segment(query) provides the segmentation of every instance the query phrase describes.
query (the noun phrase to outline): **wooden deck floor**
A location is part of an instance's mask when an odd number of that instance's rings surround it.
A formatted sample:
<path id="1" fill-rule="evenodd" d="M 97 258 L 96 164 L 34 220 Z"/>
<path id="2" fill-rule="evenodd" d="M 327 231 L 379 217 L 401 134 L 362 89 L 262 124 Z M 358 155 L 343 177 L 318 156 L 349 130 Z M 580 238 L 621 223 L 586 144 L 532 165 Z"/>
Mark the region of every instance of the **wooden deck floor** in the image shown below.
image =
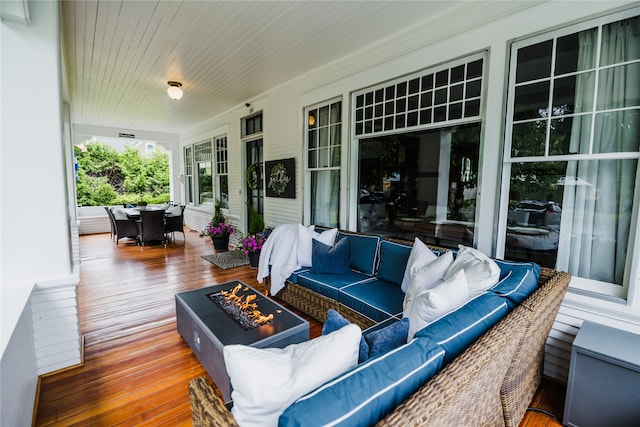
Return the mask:
<path id="1" fill-rule="evenodd" d="M 256 280 L 256 271 L 247 266 L 223 270 L 204 260 L 200 257 L 214 252 L 211 241 L 185 228 L 186 243 L 182 239 L 182 233 L 176 233 L 177 242 L 164 246 L 145 247 L 143 251 L 123 239 L 117 247 L 107 233 L 80 237 L 81 268 L 78 298 L 81 333 L 85 339 L 85 366 L 42 377 L 35 426 L 191 426 L 187 385 L 190 379 L 208 374 L 176 331 L 174 293 L 239 279 L 261 290 Z M 531 404 L 561 417 L 565 388 L 547 380 Z M 521 423 L 522 427 L 561 426 L 560 422 L 543 413 L 530 411 Z M 311 336 L 318 336 L 322 325 L 312 321 Z"/>

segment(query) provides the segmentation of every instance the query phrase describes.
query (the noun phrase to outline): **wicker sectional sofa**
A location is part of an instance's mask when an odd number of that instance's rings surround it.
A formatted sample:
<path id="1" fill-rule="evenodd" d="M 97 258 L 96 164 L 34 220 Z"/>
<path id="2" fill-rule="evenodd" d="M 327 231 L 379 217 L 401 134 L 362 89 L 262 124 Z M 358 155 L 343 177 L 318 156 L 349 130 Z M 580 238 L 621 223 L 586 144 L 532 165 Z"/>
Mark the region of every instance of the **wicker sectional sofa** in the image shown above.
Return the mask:
<path id="1" fill-rule="evenodd" d="M 497 261 L 501 270 L 501 281 L 504 285 L 478 297 L 416 334 L 416 339 L 399 350 L 359 365 L 358 372 L 345 374 L 311 396 L 291 405 L 280 418 L 283 425 L 319 425 L 323 424 L 322 417 L 328 417 L 326 408 L 346 406 L 341 402 L 352 398 L 353 390 L 365 380 L 367 393 L 372 388 L 370 378 L 379 378 L 389 370 L 389 366 L 407 366 L 406 371 L 395 374 L 404 379 L 390 378 L 387 385 L 374 381 L 373 386 L 387 388 L 369 392 L 376 397 L 345 411 L 356 412 L 367 406 L 365 415 L 338 417 L 341 425 L 431 425 L 518 426 L 540 382 L 545 341 L 556 315 L 570 279 L 568 274 L 530 264 L 537 278 L 537 289 L 522 295 L 522 287 L 510 285 L 513 277 L 523 282 L 517 272 L 527 265 Z M 335 310 L 348 320 L 359 325 L 365 330 L 363 334 L 399 320 L 402 316 L 402 294 L 400 286 L 412 243 L 343 232 L 337 237 L 350 239 L 350 263 L 353 274 L 342 277 L 315 274 L 307 268 L 293 274 L 276 297 L 321 321 L 325 321 L 329 309 Z M 204 378 L 192 380 L 189 387 L 194 426 L 236 425 L 235 420 Z M 460 328 L 466 330 L 453 340 L 442 338 L 442 325 L 458 323 L 454 316 L 479 317 L 471 320 L 474 326 Z M 431 248 L 437 255 L 446 252 L 441 248 Z M 426 353 L 431 357 L 428 365 L 424 360 Z M 414 362 L 420 369 L 409 368 Z"/>

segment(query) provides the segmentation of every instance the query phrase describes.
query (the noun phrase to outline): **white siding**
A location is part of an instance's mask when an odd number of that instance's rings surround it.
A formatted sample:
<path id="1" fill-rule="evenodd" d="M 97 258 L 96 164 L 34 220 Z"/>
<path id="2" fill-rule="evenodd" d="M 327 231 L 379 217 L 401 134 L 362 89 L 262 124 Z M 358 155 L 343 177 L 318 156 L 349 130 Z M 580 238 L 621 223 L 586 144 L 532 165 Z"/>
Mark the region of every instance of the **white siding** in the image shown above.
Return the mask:
<path id="1" fill-rule="evenodd" d="M 35 350 L 39 376 L 44 374 L 82 363 L 82 354 L 76 291 L 77 277 L 70 277 L 68 280 L 36 285 L 30 300 L 33 320 Z"/>
<path id="2" fill-rule="evenodd" d="M 355 194 L 349 194 L 350 186 L 356 183 L 355 145 L 349 140 L 350 108 L 350 93 L 354 91 L 476 52 L 488 50 L 485 110 L 483 114 L 483 138 L 480 165 L 480 198 L 477 214 L 478 223 L 476 241 L 478 249 L 493 255 L 496 251 L 495 219 L 499 217 L 498 204 L 503 143 L 506 88 L 508 73 L 508 46 L 513 41 L 625 8 L 634 7 L 640 11 L 636 2 L 583 2 L 578 9 L 570 2 L 540 2 L 526 11 L 507 16 L 496 16 L 494 21 L 475 26 L 469 16 L 468 32 L 455 26 L 465 19 L 465 3 L 460 4 L 459 16 L 442 16 L 430 26 L 414 27 L 358 52 L 305 74 L 267 92 L 257 99 L 247 100 L 255 112 L 262 111 L 264 120 L 264 157 L 266 161 L 294 157 L 296 161 L 296 199 L 265 198 L 265 221 L 268 226 L 303 221 L 304 179 L 303 130 L 303 108 L 326 100 L 341 97 L 343 101 L 343 151 L 341 194 L 342 223 L 344 228 L 350 227 L 345 220 L 351 205 L 355 210 Z M 602 310 L 602 299 L 585 297 L 588 302 L 578 308 L 564 302 L 547 344 L 546 374 L 561 380 L 566 380 L 571 344 L 583 320 L 587 319 L 604 323 L 615 323 L 627 328 L 637 327 L 640 323 L 637 316 L 629 315 L 630 308 L 624 304 L 614 304 Z M 228 131 L 230 171 L 230 212 L 239 226 L 245 224 L 244 193 L 243 147 L 240 137 L 239 120 L 250 113 L 243 104 L 181 135 L 181 145 L 192 143 L 203 135 L 216 136 L 215 130 L 225 126 Z"/>

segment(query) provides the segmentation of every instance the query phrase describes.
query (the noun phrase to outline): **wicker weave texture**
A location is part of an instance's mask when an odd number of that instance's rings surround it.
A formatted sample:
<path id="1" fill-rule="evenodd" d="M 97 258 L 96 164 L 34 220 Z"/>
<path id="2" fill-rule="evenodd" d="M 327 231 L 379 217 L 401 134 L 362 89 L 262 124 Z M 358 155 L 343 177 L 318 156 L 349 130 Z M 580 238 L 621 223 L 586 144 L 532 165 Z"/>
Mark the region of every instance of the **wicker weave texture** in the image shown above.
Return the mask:
<path id="1" fill-rule="evenodd" d="M 535 291 L 526 301 L 526 305 L 518 308 L 531 310 L 533 318 L 526 328 L 509 367 L 500 391 L 506 426 L 517 426 L 524 415 L 530 402 L 541 382 L 544 353 L 544 346 L 566 291 L 570 277 L 568 273 L 551 271 L 544 275 L 551 276 L 544 286 Z"/>
<path id="2" fill-rule="evenodd" d="M 193 427 L 237 427 L 238 425 L 231 413 L 224 404 L 221 398 L 216 394 L 214 390 L 204 377 L 200 377 L 190 381 L 189 386 L 190 402 L 192 413 Z"/>
<path id="3" fill-rule="evenodd" d="M 327 312 L 329 308 L 339 311 L 339 306 L 338 302 L 298 285 L 287 281 L 285 287 L 275 296 L 279 299 L 285 302 L 295 308 L 300 310 L 308 315 L 321 322 L 325 321 L 327 317 Z"/>

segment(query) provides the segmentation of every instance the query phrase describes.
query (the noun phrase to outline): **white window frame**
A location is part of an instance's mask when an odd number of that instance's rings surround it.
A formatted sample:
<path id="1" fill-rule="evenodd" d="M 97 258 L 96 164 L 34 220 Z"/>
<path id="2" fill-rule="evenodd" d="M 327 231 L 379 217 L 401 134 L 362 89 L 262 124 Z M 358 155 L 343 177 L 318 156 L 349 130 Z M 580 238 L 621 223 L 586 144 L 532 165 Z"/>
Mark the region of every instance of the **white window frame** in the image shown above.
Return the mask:
<path id="1" fill-rule="evenodd" d="M 222 187 L 220 184 L 220 179 L 223 175 L 227 177 L 227 191 L 229 191 L 229 179 L 228 142 L 228 138 L 226 134 L 214 138 L 215 159 L 214 178 L 215 176 L 214 184 L 216 196 L 219 200 L 223 201 L 222 192 Z M 223 209 L 228 209 L 228 205 L 229 201 L 227 200 L 227 206 L 223 205 Z M 229 197 L 229 194 L 227 193 L 227 198 Z"/>
<path id="2" fill-rule="evenodd" d="M 209 202 L 201 203 L 200 201 L 201 191 L 201 184 L 199 181 L 199 165 L 202 163 L 211 163 L 212 183 L 212 196 L 216 190 L 215 180 L 214 179 L 215 175 L 214 164 L 215 166 L 213 155 L 214 151 L 212 138 L 207 138 L 193 144 L 193 157 L 194 187 L 194 206 L 213 206 L 215 202 L 207 203 Z M 206 146 L 208 143 L 208 153 L 205 153 L 205 158 L 199 159 L 197 157 L 197 148 L 200 146 Z"/>
<path id="3" fill-rule="evenodd" d="M 638 159 L 638 169 L 634 191 L 634 205 L 631 221 L 630 236 L 625 268 L 625 274 L 622 285 L 604 282 L 573 276 L 571 281 L 570 288 L 579 292 L 583 292 L 601 299 L 623 302 L 631 306 L 640 307 L 640 234 L 638 201 L 640 200 L 640 153 L 613 153 L 550 155 L 525 157 L 512 157 L 511 152 L 513 101 L 516 86 L 515 82 L 516 50 L 542 42 L 636 16 L 637 9 L 599 18 L 535 36 L 514 41 L 511 46 L 510 67 L 508 77 L 508 99 L 507 103 L 504 152 L 497 240 L 496 245 L 496 257 L 503 259 L 506 245 L 507 216 L 509 203 L 509 195 L 511 172 L 511 165 L 515 163 L 557 162 L 577 160 Z"/>
<path id="4" fill-rule="evenodd" d="M 303 156 L 304 172 L 304 188 L 307 189 L 304 193 L 304 217 L 307 223 L 311 221 L 312 207 L 311 192 L 312 173 L 322 171 L 339 171 L 340 177 L 340 183 L 339 187 L 342 187 L 343 174 L 342 170 L 344 162 L 344 151 L 345 147 L 344 138 L 344 122 L 345 104 L 342 97 L 336 97 L 323 102 L 311 105 L 304 108 L 304 152 Z M 338 102 L 341 103 L 340 122 L 338 123 L 340 127 L 339 135 L 340 135 L 340 166 L 310 167 L 308 159 L 310 149 L 309 138 L 309 126 L 308 119 L 310 111 L 330 106 Z M 338 225 L 342 226 L 344 208 L 342 204 L 342 198 L 338 194 Z M 329 142 L 328 148 L 335 147 Z M 326 128 L 332 128 L 330 127 L 337 124 L 331 124 Z"/>

